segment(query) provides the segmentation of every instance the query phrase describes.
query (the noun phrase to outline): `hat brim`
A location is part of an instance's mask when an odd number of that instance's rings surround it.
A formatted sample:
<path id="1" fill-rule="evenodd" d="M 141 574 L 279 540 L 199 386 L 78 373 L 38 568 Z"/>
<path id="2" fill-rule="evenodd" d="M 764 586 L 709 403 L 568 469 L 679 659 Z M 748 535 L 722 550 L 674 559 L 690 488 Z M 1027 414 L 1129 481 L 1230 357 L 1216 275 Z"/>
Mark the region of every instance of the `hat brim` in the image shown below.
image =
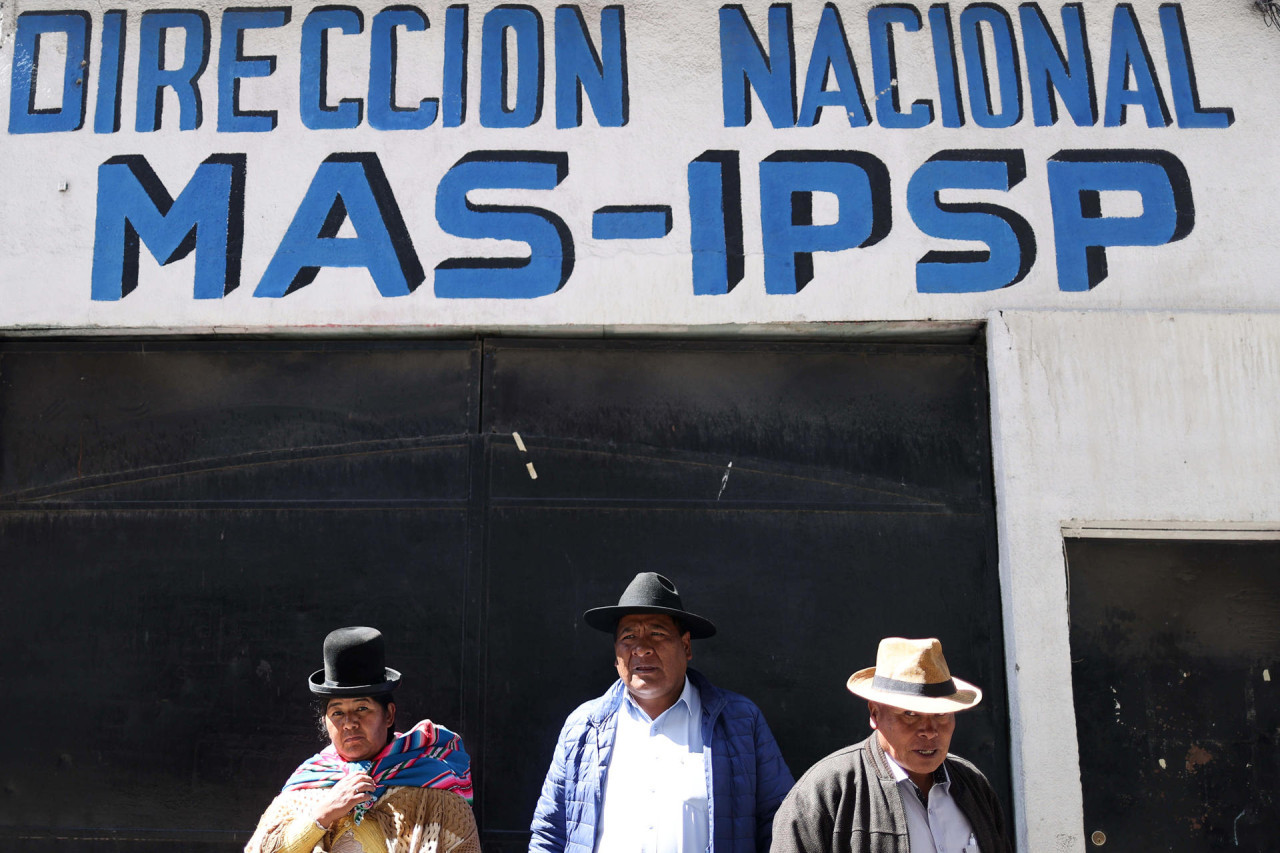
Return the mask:
<path id="1" fill-rule="evenodd" d="M 951 678 L 957 688 L 956 693 L 939 697 L 929 697 L 875 688 L 873 682 L 875 675 L 875 666 L 854 672 L 847 681 L 847 689 L 852 693 L 868 700 L 920 713 L 950 713 L 967 710 L 979 704 L 982 698 L 982 691 L 977 686 L 958 678 Z"/>
<path id="2" fill-rule="evenodd" d="M 692 639 L 701 639 L 714 636 L 717 630 L 714 624 L 705 618 L 682 610 L 657 606 L 615 606 L 592 608 L 584 612 L 583 619 L 587 625 L 601 631 L 613 634 L 619 621 L 623 616 L 644 613 L 666 614 L 672 617 L 682 624 L 689 633 Z"/>
<path id="3" fill-rule="evenodd" d="M 402 677 L 400 672 L 387 667 L 384 673 L 385 680 L 379 684 L 361 685 L 337 685 L 326 682 L 323 668 L 315 672 L 308 678 L 310 691 L 315 695 L 344 697 L 359 696 L 371 696 L 382 695 L 394 691 L 399 684 Z"/>

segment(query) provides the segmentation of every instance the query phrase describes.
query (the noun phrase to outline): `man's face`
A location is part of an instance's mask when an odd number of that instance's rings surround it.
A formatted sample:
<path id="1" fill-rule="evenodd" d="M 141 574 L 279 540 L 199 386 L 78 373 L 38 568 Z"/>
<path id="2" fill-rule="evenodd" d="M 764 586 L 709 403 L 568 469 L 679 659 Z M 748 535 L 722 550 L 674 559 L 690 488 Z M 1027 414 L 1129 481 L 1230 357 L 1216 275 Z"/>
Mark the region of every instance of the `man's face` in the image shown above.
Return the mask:
<path id="1" fill-rule="evenodd" d="M 886 753 L 905 769 L 918 786 L 940 766 L 947 755 L 955 726 L 955 713 L 924 714 L 876 702 L 868 702 L 871 724 L 877 732 L 880 744 Z"/>
<path id="2" fill-rule="evenodd" d="M 688 632 L 681 633 L 672 617 L 665 614 L 642 614 L 625 615 L 618 623 L 615 634 L 615 666 L 627 689 L 641 708 L 653 718 L 674 704 L 683 689 L 687 665 L 692 656 L 690 636 Z"/>

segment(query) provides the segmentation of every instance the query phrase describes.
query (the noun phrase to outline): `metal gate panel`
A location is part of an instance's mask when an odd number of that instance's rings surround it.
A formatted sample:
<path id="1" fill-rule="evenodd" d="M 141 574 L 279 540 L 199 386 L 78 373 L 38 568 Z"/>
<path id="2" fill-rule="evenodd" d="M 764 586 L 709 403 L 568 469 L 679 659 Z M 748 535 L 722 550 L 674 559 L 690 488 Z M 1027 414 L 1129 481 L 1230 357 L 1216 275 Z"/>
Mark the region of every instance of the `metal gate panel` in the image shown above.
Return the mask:
<path id="1" fill-rule="evenodd" d="M 398 696 L 403 712 L 455 724 L 475 755 L 478 815 L 487 850 L 521 849 L 555 733 L 569 708 L 601 691 L 611 678 L 609 640 L 578 622 L 582 609 L 612 600 L 635 570 L 667 570 L 721 629 L 721 637 L 697 644 L 695 665 L 762 705 L 794 770 L 866 733 L 865 712 L 841 686 L 849 671 L 868 662 L 882 634 L 939 634 L 957 671 L 984 685 L 990 699 L 967 717 L 955 744 L 1007 791 L 1007 736 L 983 367 L 979 347 L 491 341 L 465 344 L 194 341 L 161 343 L 6 344 L 0 348 L 0 553 L 17 617 L 0 628 L 1 676 L 48 711 L 19 749 L 0 758 L 0 822 L 25 850 L 236 850 L 290 768 L 318 745 L 301 677 L 318 666 L 319 639 L 336 624 L 374 623 L 383 629 L 406 680 Z"/>
<path id="2" fill-rule="evenodd" d="M 19 732 L 0 760 L 7 792 L 0 809 L 9 834 L 50 842 L 50 849 L 91 849 L 94 841 L 134 842 L 129 849 L 158 849 L 189 841 L 222 842 L 227 850 L 243 846 L 248 828 L 300 760 L 323 746 L 303 679 L 319 666 L 319 641 L 339 624 L 377 624 L 386 632 L 395 664 L 407 674 L 398 701 L 403 713 L 461 720 L 466 509 L 347 508 L 69 510 L 0 513 L 0 541 L 10 609 L 27 618 L 7 621 L 2 647 L 6 691 L 38 711 L 34 731 Z"/>
<path id="3" fill-rule="evenodd" d="M 387 633 L 393 663 L 407 674 L 397 697 L 402 713 L 466 724 L 468 579 L 471 568 L 471 483 L 478 400 L 478 344 L 165 343 L 7 344 L 0 351 L 0 550 L 11 615 L 0 628 L 0 665 L 6 689 L 40 712 L 0 758 L 0 824 L 23 850 L 237 850 L 292 767 L 322 744 L 303 679 L 320 665 L 320 641 L 328 630 L 343 624 L 376 624 Z"/>
<path id="4" fill-rule="evenodd" d="M 1272 852 L 1280 839 L 1280 542 L 1169 541 L 1071 538 L 1066 540 L 1070 585 L 1072 679 L 1084 805 L 1085 837 L 1106 850 L 1187 853 L 1214 850 Z"/>
<path id="5" fill-rule="evenodd" d="M 866 708 L 842 687 L 850 672 L 872 662 L 880 636 L 941 636 L 955 671 L 984 685 L 989 699 L 963 719 L 955 750 L 977 761 L 1008 796 L 1007 729 L 999 591 L 995 560 L 983 366 L 975 347 L 497 341 L 485 344 L 483 432 L 487 439 L 482 760 L 477 773 L 486 806 L 486 849 L 523 850 L 530 817 L 559 727 L 572 707 L 601 693 L 614 677 L 610 639 L 580 622 L 583 609 L 613 602 L 636 571 L 659 570 L 675 578 L 691 608 L 718 622 L 720 634 L 694 644 L 694 664 L 724 686 L 747 694 L 762 707 L 795 774 L 823 755 L 867 735 Z"/>
<path id="6" fill-rule="evenodd" d="M 347 479 L 382 455 L 430 448 L 413 463 L 429 466 L 426 495 L 457 500 L 466 497 L 467 434 L 474 434 L 477 399 L 476 344 L 368 344 L 236 342 L 174 342 L 67 344 L 9 343 L 0 347 L 0 500 L 26 504 L 33 501 L 110 499 L 112 495 L 173 500 L 221 500 L 358 498 L 376 500 L 424 495 L 387 473 Z M 306 476 L 307 467 L 328 462 L 328 476 Z M 275 476 L 279 465 L 297 467 L 289 476 Z"/>

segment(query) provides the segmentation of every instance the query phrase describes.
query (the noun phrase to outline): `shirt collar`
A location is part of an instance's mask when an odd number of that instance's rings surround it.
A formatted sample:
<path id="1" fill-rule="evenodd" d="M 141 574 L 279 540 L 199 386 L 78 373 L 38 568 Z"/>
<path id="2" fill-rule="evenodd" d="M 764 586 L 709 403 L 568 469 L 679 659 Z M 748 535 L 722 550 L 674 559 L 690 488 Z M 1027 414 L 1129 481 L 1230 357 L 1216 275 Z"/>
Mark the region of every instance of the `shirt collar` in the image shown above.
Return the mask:
<path id="1" fill-rule="evenodd" d="M 656 724 L 665 718 L 683 703 L 691 719 L 699 716 L 701 712 L 701 705 L 698 691 L 686 674 L 684 686 L 680 695 L 674 704 L 656 718 L 651 720 L 635 701 L 629 691 L 624 691 L 625 702 L 631 716 L 639 720 Z"/>
<path id="2" fill-rule="evenodd" d="M 907 782 L 915 788 L 915 784 L 910 778 L 906 771 L 886 750 L 884 754 L 887 761 L 888 767 L 895 781 L 900 784 Z M 949 788 L 949 776 L 944 762 L 933 772 L 933 784 L 945 791 Z"/>

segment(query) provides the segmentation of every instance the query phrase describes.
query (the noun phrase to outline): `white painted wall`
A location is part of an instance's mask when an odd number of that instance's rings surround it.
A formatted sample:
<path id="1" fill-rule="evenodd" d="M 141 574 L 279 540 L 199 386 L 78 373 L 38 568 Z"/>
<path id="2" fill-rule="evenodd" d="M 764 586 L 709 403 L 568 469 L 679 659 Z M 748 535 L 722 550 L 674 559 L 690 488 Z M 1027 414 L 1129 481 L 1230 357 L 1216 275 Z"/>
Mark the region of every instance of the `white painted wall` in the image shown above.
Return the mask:
<path id="1" fill-rule="evenodd" d="M 1067 591 L 1061 527 L 1073 521 L 1123 522 L 1166 521 L 1210 528 L 1226 523 L 1280 527 L 1280 314 L 1005 311 L 989 316 L 988 336 L 993 418 L 993 454 L 1013 739 L 1012 750 L 1019 849 L 1033 851 L 1082 851 L 1086 848 L 1071 686 Z"/>
<path id="2" fill-rule="evenodd" d="M 964 127 L 887 128 L 877 122 L 868 0 L 840 0 L 838 7 L 873 122 L 853 128 L 839 109 L 827 108 L 815 126 L 774 128 L 757 100 L 749 126 L 728 127 L 722 97 L 718 2 L 624 2 L 631 118 L 625 127 L 598 127 L 589 107 L 583 127 L 556 128 L 552 1 L 535 2 L 545 24 L 546 84 L 542 118 L 526 129 L 480 126 L 481 22 L 497 1 L 470 3 L 469 107 L 462 127 L 431 126 L 418 131 L 308 130 L 299 116 L 300 34 L 310 6 L 295 6 L 287 26 L 244 31 L 244 53 L 277 58 L 274 74 L 241 80 L 241 109 L 278 111 L 280 125 L 270 133 L 218 132 L 220 21 L 232 2 L 133 0 L 119 5 L 127 14 L 120 131 L 94 132 L 105 6 L 59 0 L 15 0 L 0 10 L 0 124 L 8 128 L 12 79 L 18 21 L 31 12 L 82 9 L 92 20 L 86 123 L 76 131 L 3 135 L 0 180 L 7 199 L 0 212 L 0 330 L 399 330 L 416 333 L 539 327 L 664 327 L 979 319 L 996 309 L 1272 310 L 1280 307 L 1273 269 L 1274 223 L 1280 219 L 1280 183 L 1273 154 L 1280 104 L 1269 82 L 1280 76 L 1280 32 L 1265 25 L 1251 0 L 1189 0 L 1181 4 L 1201 108 L 1234 110 L 1235 122 L 1226 128 L 1149 127 L 1143 111 L 1132 106 L 1122 127 L 1104 123 L 1116 9 L 1132 6 L 1171 113 L 1174 88 L 1157 1 L 1083 3 L 1100 118 L 1093 126 L 1078 127 L 1060 107 L 1058 124 L 1045 128 L 1033 122 L 1027 68 L 1022 67 L 1023 117 L 1010 128 L 979 127 L 968 102 Z M 162 267 L 143 249 L 138 289 L 116 301 L 90 299 L 99 167 L 112 156 L 144 156 L 173 195 L 184 187 L 202 161 L 216 152 L 246 155 L 245 234 L 241 286 L 221 298 L 194 299 L 192 256 Z M 555 190 L 477 190 L 476 203 L 533 205 L 562 217 L 575 239 L 576 267 L 562 290 L 530 299 L 442 298 L 433 291 L 433 268 L 444 259 L 527 255 L 526 244 L 446 234 L 435 212 L 435 189 L 450 167 L 471 151 L 496 149 L 566 152 L 569 174 Z M 1184 164 L 1194 196 L 1195 227 L 1184 239 L 1165 245 L 1111 249 L 1108 277 L 1087 293 L 1060 291 L 1046 161 L 1062 150 L 1159 149 Z M 322 160 L 341 151 L 373 152 L 383 165 L 428 280 L 409 296 L 381 297 L 364 268 L 323 268 L 314 282 L 278 299 L 254 294 Z M 790 296 L 764 292 L 759 163 L 776 151 L 864 151 L 886 164 L 893 226 L 876 245 L 814 254 L 814 281 Z M 983 244 L 932 237 L 920 229 L 906 209 L 911 176 L 936 153 L 947 150 L 1019 150 L 1026 158 L 1026 178 L 1009 190 L 946 190 L 947 201 L 998 204 L 1026 219 L 1036 238 L 1035 260 L 1025 279 L 1006 288 L 973 293 L 920 293 L 915 265 L 928 251 L 981 249 Z M 176 6 L 205 12 L 212 27 L 209 65 L 199 79 L 205 118 L 198 130 L 178 130 L 176 100 L 168 94 L 160 130 L 135 131 L 140 24 L 143 11 Z M 746 276 L 728 295 L 693 295 L 687 170 L 690 161 L 712 148 L 740 152 Z M 399 103 L 439 94 L 446 0 L 419 3 L 432 27 L 400 37 Z M 926 2 L 913 4 L 926 21 L 916 33 L 894 27 L 902 107 L 918 99 L 940 101 Z M 591 215 L 598 206 L 661 203 L 672 207 L 673 231 L 662 239 L 593 240 Z M 360 2 L 367 24 L 362 35 L 332 35 L 330 98 L 367 97 L 371 21 L 384 4 Z M 795 2 L 793 12 L 797 86 L 802 88 L 824 4 Z M 36 108 L 55 108 L 61 85 L 58 39 L 49 38 L 45 71 L 37 76 Z M 770 0 L 743 3 L 754 31 L 766 41 Z M 1102 203 L 1105 216 L 1137 216 L 1133 198 L 1119 192 Z M 579 4 L 597 40 L 603 0 Z M 1054 33 L 1062 33 L 1061 3 L 1040 3 Z M 1019 3 L 1002 1 L 1022 47 Z M 970 4 L 950 5 L 957 46 L 961 43 L 960 15 Z M 833 222 L 838 212 L 818 198 L 817 222 Z"/>

